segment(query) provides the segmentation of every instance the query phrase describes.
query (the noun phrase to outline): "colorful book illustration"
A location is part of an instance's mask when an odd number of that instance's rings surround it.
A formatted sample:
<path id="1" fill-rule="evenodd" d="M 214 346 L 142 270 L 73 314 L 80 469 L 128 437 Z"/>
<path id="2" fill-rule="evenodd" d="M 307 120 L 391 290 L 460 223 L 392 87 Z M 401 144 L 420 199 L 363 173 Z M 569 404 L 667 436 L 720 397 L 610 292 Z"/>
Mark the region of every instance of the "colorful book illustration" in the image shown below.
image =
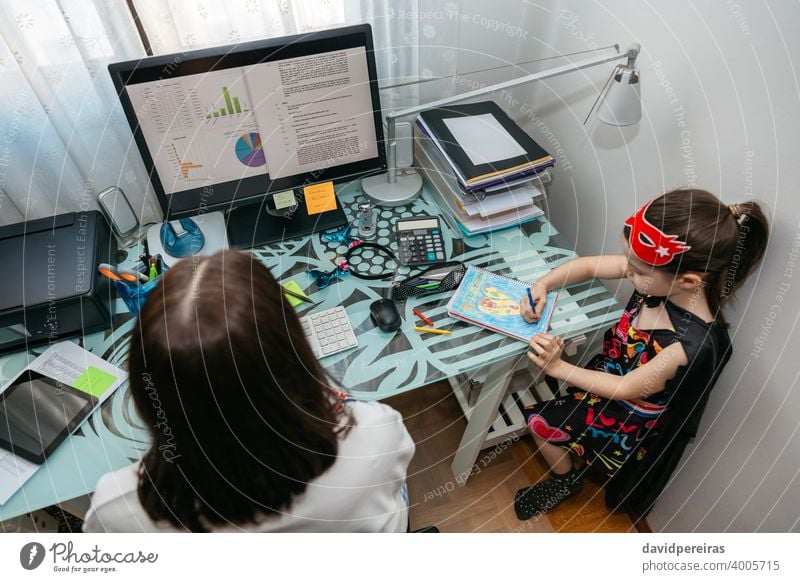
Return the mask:
<path id="1" fill-rule="evenodd" d="M 453 317 L 526 342 L 538 332 L 547 332 L 558 296 L 558 292 L 548 292 L 546 305 L 541 317 L 536 323 L 528 323 L 520 316 L 520 302 L 525 295 L 530 284 L 497 274 L 475 266 L 470 266 L 456 292 L 448 304 L 447 313 Z"/>

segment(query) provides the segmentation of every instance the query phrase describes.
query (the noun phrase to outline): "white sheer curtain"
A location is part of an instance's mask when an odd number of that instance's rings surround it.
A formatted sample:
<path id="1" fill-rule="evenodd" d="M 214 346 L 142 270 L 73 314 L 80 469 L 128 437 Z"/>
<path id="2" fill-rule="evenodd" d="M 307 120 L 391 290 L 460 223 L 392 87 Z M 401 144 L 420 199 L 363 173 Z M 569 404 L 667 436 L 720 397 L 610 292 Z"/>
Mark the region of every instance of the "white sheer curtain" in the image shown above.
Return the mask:
<path id="1" fill-rule="evenodd" d="M 109 185 L 118 185 L 132 197 L 144 219 L 152 219 L 154 210 L 145 200 L 146 173 L 138 156 L 126 155 L 131 134 L 117 104 L 118 100 L 106 69 L 108 63 L 142 56 L 144 52 L 124 0 L 26 0 L 4 0 L 0 5 L 0 178 L 0 223 L 9 223 L 82 208 L 95 208 L 95 193 Z"/>
<path id="2" fill-rule="evenodd" d="M 176 53 L 193 49 L 298 33 L 365 22 L 372 24 L 380 84 L 388 85 L 435 77 L 451 76 L 456 73 L 460 6 L 460 2 L 435 0 L 280 0 L 264 2 L 245 0 L 234 2 L 190 2 L 175 0 L 135 0 L 135 5 L 155 54 Z M 381 94 L 383 109 L 395 109 L 442 95 L 442 91 L 451 91 L 452 84 L 435 82 L 386 91 Z"/>
<path id="3" fill-rule="evenodd" d="M 372 24 L 380 86 L 387 86 L 427 79 L 453 76 L 457 72 L 460 2 L 443 2 L 439 0 L 397 0 L 390 2 L 383 0 L 346 0 L 346 11 L 351 22 L 368 22 Z M 383 110 L 393 110 L 438 98 L 452 93 L 454 84 L 450 81 L 437 81 L 411 85 L 381 92 Z"/>
<path id="4" fill-rule="evenodd" d="M 160 208 L 149 190 L 150 184 L 106 69 L 107 63 L 144 57 L 145 50 L 125 0 L 0 0 L 0 225 L 94 206 L 97 191 L 116 184 L 129 195 L 143 223 L 160 219 Z M 381 86 L 456 74 L 460 3 L 431 0 L 239 0 L 215 1 L 134 0 L 133 4 L 154 55 L 366 22 L 372 23 Z M 435 98 L 453 90 L 449 82 L 430 82 L 381 92 L 384 111 Z"/>
<path id="5" fill-rule="evenodd" d="M 307 31 L 344 25 L 346 21 L 343 0 L 233 0 L 219 1 L 209 0 L 197 1 L 175 0 L 135 0 L 134 4 L 155 54 L 174 53 L 204 47 L 229 44 L 261 38 L 283 36 Z"/>

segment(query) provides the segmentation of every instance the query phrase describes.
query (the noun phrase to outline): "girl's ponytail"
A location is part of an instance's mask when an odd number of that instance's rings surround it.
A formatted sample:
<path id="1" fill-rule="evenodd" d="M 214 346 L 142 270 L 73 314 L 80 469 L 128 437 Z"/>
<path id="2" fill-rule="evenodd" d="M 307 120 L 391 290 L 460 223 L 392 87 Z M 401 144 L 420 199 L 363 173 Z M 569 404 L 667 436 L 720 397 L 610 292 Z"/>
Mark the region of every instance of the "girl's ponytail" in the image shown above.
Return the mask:
<path id="1" fill-rule="evenodd" d="M 759 203 L 751 201 L 728 205 L 732 218 L 738 223 L 739 236 L 728 268 L 728 272 L 720 296 L 723 302 L 727 299 L 754 270 L 765 254 L 769 236 L 769 228 L 767 219 Z"/>

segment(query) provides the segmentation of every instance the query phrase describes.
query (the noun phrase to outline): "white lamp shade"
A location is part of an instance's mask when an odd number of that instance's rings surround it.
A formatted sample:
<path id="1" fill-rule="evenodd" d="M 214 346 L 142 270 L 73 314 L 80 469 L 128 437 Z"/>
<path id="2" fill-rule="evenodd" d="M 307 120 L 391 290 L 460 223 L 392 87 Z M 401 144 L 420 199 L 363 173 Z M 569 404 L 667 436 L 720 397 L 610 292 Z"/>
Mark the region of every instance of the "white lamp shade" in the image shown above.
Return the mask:
<path id="1" fill-rule="evenodd" d="M 597 117 L 604 123 L 615 126 L 625 126 L 637 123 L 641 118 L 641 109 L 640 86 L 638 73 L 630 69 L 627 69 L 616 73 L 610 85 L 597 110 Z"/>

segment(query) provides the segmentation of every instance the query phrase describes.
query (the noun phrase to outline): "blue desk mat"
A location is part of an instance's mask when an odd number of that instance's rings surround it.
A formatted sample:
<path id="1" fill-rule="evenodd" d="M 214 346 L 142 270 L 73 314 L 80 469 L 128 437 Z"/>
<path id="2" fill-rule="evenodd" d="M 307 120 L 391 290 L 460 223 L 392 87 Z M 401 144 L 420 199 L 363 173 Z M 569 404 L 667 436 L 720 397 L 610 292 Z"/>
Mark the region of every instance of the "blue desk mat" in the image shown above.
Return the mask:
<path id="1" fill-rule="evenodd" d="M 369 319 L 369 303 L 388 295 L 390 281 L 366 281 L 347 275 L 324 290 L 318 290 L 305 271 L 312 268 L 330 271 L 337 254 L 344 255 L 345 246 L 322 241 L 319 234 L 251 250 L 279 279 L 294 279 L 320 305 L 313 307 L 305 303 L 297 308 L 300 316 L 344 304 L 360 344 L 352 350 L 321 359 L 323 366 L 356 398 L 370 400 L 385 398 L 522 354 L 527 349 L 526 344 L 448 317 L 446 307 L 451 291 L 399 303 L 404 322 L 396 333 L 384 333 L 374 328 Z M 101 475 L 121 468 L 140 458 L 149 445 L 148 431 L 136 412 L 125 382 L 84 425 L 57 450 L 27 484 L 0 509 L 0 521 L 91 492 Z M 460 238 L 447 228 L 444 233 L 448 259 L 461 261 L 523 280 L 533 280 L 576 255 L 545 216 L 521 226 L 483 235 Z M 561 290 L 550 332 L 568 338 L 603 329 L 619 319 L 623 309 L 601 283 L 589 282 Z M 111 329 L 77 339 L 82 346 L 124 369 L 134 320 L 118 299 Z M 377 242 L 394 247 L 394 225 L 397 219 L 423 215 L 440 215 L 440 210 L 432 200 L 426 186 L 421 197 L 404 206 L 380 210 Z M 44 348 L 0 357 L 0 380 L 4 385 Z M 356 216 L 358 203 L 367 201 L 356 184 L 336 192 L 350 220 Z M 415 307 L 441 327 L 453 331 L 451 335 L 422 334 L 413 330 L 417 320 L 411 311 Z M 373 273 L 384 271 L 383 258 L 368 250 L 354 264 L 368 261 Z M 400 276 L 416 273 L 413 268 L 400 267 Z"/>

